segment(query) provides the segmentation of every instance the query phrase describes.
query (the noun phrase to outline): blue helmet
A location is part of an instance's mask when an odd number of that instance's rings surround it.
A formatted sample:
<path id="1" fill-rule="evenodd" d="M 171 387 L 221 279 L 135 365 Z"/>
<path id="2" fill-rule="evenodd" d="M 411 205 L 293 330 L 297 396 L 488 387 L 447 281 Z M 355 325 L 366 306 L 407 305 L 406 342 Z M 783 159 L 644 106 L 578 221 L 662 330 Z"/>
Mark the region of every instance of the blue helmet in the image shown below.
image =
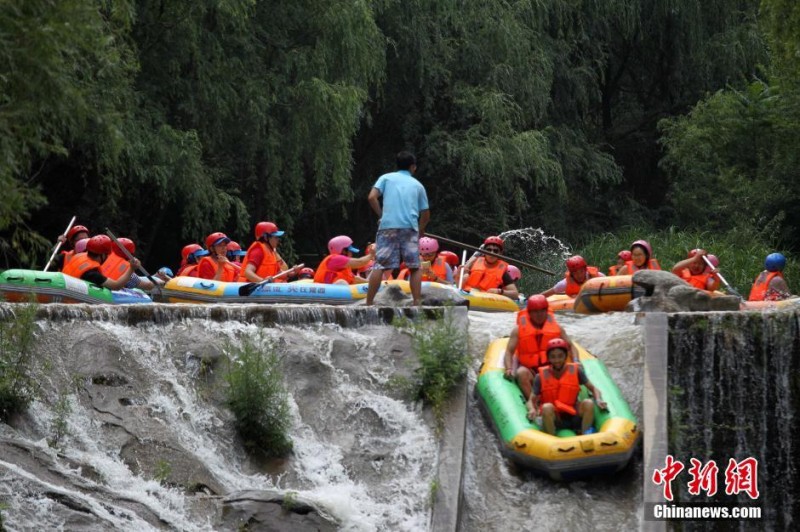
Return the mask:
<path id="1" fill-rule="evenodd" d="M 765 262 L 765 267 L 767 271 L 772 272 L 782 271 L 785 267 L 786 263 L 786 259 L 784 255 L 780 253 L 771 253 L 766 257 Z"/>

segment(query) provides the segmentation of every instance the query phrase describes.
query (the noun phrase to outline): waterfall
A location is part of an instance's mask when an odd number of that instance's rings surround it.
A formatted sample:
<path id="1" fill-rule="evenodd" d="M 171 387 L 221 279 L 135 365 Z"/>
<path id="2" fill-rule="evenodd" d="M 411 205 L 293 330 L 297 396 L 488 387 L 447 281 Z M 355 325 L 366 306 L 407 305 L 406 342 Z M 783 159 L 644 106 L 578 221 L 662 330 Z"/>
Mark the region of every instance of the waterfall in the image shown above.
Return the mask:
<path id="1" fill-rule="evenodd" d="M 800 484 L 794 452 L 800 449 L 794 437 L 798 427 L 797 414 L 800 407 L 800 335 L 797 312 L 678 314 L 669 318 L 669 450 L 688 466 L 690 457 L 705 463 L 712 458 L 719 467 L 719 491 L 711 499 L 703 493 L 696 497 L 689 494 L 686 482 L 675 482 L 676 500 L 749 504 L 752 500 L 744 492 L 735 497 L 725 494 L 723 473 L 731 458 L 740 461 L 752 456 L 758 460 L 758 487 L 760 498 L 754 503 L 762 508 L 763 520 L 755 525 L 753 521 L 740 523 L 741 530 L 753 526 L 768 530 L 788 530 L 800 522 L 800 500 L 797 495 Z M 730 522 L 694 522 L 687 529 L 729 530 Z"/>

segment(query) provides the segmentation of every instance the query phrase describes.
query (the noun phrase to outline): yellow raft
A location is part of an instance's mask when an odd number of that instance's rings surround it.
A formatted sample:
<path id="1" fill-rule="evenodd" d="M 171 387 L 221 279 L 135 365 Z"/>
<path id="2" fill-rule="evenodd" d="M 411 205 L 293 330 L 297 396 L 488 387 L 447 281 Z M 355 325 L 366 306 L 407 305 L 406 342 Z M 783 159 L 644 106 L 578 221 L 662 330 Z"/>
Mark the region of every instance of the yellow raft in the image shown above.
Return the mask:
<path id="1" fill-rule="evenodd" d="M 490 419 L 501 440 L 501 450 L 505 456 L 524 467 L 534 469 L 558 480 L 566 480 L 600 474 L 612 473 L 621 469 L 628 463 L 641 436 L 637 420 L 602 362 L 577 344 L 573 343 L 573 349 L 580 361 L 589 380 L 601 391 L 603 400 L 608 404 L 607 412 L 595 407 L 594 427 L 597 433 L 579 436 L 570 430 L 560 430 L 556 436 L 548 434 L 537 424 L 527 419 L 527 409 L 521 392 L 517 384 L 504 378 L 504 353 L 509 338 L 502 338 L 491 342 L 487 349 L 476 386 L 479 403 Z M 583 387 L 579 398 L 584 398 L 589 394 Z"/>
<path id="2" fill-rule="evenodd" d="M 577 313 L 588 314 L 624 310 L 627 304 L 634 298 L 644 294 L 634 292 L 634 286 L 631 275 L 598 277 L 587 280 L 582 286 L 575 300 L 574 309 Z M 642 289 L 635 289 L 638 292 Z"/>

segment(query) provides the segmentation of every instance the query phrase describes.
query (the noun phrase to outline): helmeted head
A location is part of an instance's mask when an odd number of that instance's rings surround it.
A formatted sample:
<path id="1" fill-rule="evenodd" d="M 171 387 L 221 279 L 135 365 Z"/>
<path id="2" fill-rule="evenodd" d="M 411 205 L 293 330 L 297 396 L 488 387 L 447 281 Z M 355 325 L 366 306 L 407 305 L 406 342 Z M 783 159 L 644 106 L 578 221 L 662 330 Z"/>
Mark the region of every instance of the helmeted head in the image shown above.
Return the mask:
<path id="1" fill-rule="evenodd" d="M 272 222 L 258 222 L 255 227 L 255 238 L 258 240 L 263 238 L 261 237 L 274 237 L 278 238 L 283 236 L 286 232 L 279 230 L 276 224 Z"/>
<path id="2" fill-rule="evenodd" d="M 699 253 L 703 251 L 701 248 L 697 248 L 690 250 L 688 253 L 687 258 L 694 258 Z"/>
<path id="3" fill-rule="evenodd" d="M 73 242 L 76 238 L 78 239 L 85 238 L 89 238 L 89 229 L 82 225 L 73 225 L 67 233 L 66 237 L 69 242 Z M 80 234 L 83 233 L 83 236 Z"/>
<path id="4" fill-rule="evenodd" d="M 618 254 L 618 259 L 620 259 L 624 262 L 630 261 L 632 259 L 632 255 L 630 250 L 621 250 Z"/>
<path id="5" fill-rule="evenodd" d="M 74 249 L 75 253 L 82 253 L 86 251 L 87 244 L 89 240 L 88 238 L 84 238 L 76 241 L 74 245 Z"/>
<path id="6" fill-rule="evenodd" d="M 458 256 L 455 252 L 445 250 L 440 252 L 439 256 L 443 258 L 444 261 L 452 267 L 458 266 L 460 261 Z"/>
<path id="7" fill-rule="evenodd" d="M 192 243 L 187 245 L 182 248 L 181 254 L 183 261 L 187 260 L 190 254 L 203 249 L 200 245 Z"/>
<path id="8" fill-rule="evenodd" d="M 633 242 L 630 248 L 632 260 L 637 267 L 640 267 L 647 263 L 652 256 L 652 248 L 648 242 L 644 240 L 638 240 Z"/>
<path id="9" fill-rule="evenodd" d="M 713 266 L 714 268 L 718 268 L 720 263 L 720 262 L 717 256 L 712 254 L 708 254 L 707 257 L 709 261 Z"/>
<path id="10" fill-rule="evenodd" d="M 490 248 L 488 247 L 494 246 L 498 248 L 497 250 L 487 249 L 496 253 L 502 253 L 504 249 L 504 240 L 498 236 L 490 236 L 485 239 L 483 244 L 485 248 Z"/>
<path id="11" fill-rule="evenodd" d="M 342 254 L 346 251 L 353 253 L 358 253 L 360 249 L 353 247 L 353 240 L 348 236 L 342 234 L 331 239 L 328 244 L 328 249 L 331 255 Z"/>
<path id="12" fill-rule="evenodd" d="M 215 232 L 207 236 L 205 240 L 206 247 L 210 252 L 213 247 L 223 244 L 227 244 L 230 240 L 224 233 L 220 232 Z"/>
<path id="13" fill-rule="evenodd" d="M 121 237 L 116 240 L 132 255 L 134 255 L 136 250 L 135 243 L 130 239 L 123 237 Z M 120 257 L 127 259 L 127 255 L 114 243 L 112 246 L 112 252 Z"/>
<path id="14" fill-rule="evenodd" d="M 164 266 L 166 267 L 161 267 L 156 273 L 160 274 L 165 277 L 169 278 L 173 278 L 174 274 L 171 268 Z"/>
<path id="15" fill-rule="evenodd" d="M 784 255 L 780 253 L 775 252 L 768 255 L 765 260 L 765 269 L 770 272 L 778 272 L 782 271 L 785 267 L 786 263 L 786 259 Z"/>
<path id="16" fill-rule="evenodd" d="M 246 256 L 246 252 L 242 250 L 241 246 L 235 241 L 230 241 L 226 246 L 226 255 L 229 260 L 236 260 L 237 258 Z"/>
<path id="17" fill-rule="evenodd" d="M 546 297 L 540 294 L 531 295 L 527 300 L 526 308 L 529 313 L 542 310 L 547 310 L 549 307 L 549 303 Z"/>
<path id="18" fill-rule="evenodd" d="M 554 368 L 559 369 L 562 367 L 568 355 L 570 346 L 568 342 L 562 338 L 559 337 L 549 340 L 546 349 L 547 358 L 553 366 Z"/>
<path id="19" fill-rule="evenodd" d="M 304 267 L 299 271 L 298 278 L 301 279 L 313 279 L 315 274 L 315 270 L 309 267 Z"/>
<path id="20" fill-rule="evenodd" d="M 439 249 L 439 244 L 437 240 L 433 238 L 427 237 L 423 237 L 419 239 L 419 253 L 422 255 L 428 255 L 435 254 Z"/>
<path id="21" fill-rule="evenodd" d="M 507 271 L 512 280 L 515 282 L 521 279 L 522 274 L 518 267 L 511 265 L 507 266 Z"/>
<path id="22" fill-rule="evenodd" d="M 570 273 L 574 273 L 586 268 L 587 264 L 585 260 L 582 256 L 578 255 L 574 255 L 566 260 L 566 267 Z"/>
<path id="23" fill-rule="evenodd" d="M 112 251 L 112 240 L 106 235 L 97 235 L 87 240 L 86 248 L 89 253 L 99 255 L 109 255 Z"/>

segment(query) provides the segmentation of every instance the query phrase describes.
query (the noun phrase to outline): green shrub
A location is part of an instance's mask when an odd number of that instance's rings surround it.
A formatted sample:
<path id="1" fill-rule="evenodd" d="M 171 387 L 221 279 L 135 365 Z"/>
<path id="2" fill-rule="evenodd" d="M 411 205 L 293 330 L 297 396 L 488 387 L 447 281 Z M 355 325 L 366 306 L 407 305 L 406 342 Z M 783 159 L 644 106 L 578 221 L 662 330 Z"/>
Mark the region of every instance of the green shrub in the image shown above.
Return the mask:
<path id="1" fill-rule="evenodd" d="M 7 422 L 13 414 L 24 411 L 30 403 L 38 389 L 37 382 L 33 376 L 34 354 L 36 335 L 35 317 L 37 308 L 36 304 L 14 305 L 13 316 L 7 321 L 0 322 L 0 419 Z"/>
<path id="2" fill-rule="evenodd" d="M 229 350 L 232 358 L 229 364 L 226 380 L 228 384 L 227 395 L 227 403 L 236 417 L 237 430 L 244 441 L 244 445 L 252 452 L 269 457 L 286 455 L 291 449 L 292 443 L 288 436 L 290 424 L 290 413 L 287 393 L 283 384 L 283 376 L 280 366 L 280 360 L 273 347 L 269 345 L 261 347 L 251 338 L 245 337 L 239 348 Z"/>
<path id="3" fill-rule="evenodd" d="M 463 378 L 471 361 L 468 351 L 467 335 L 456 329 L 449 314 L 434 321 L 405 321 L 395 324 L 408 329 L 412 337 L 412 346 L 417 357 L 418 366 L 408 386 L 413 399 L 422 401 L 431 407 L 436 417 L 438 428 L 442 428 L 445 401 L 450 392 Z"/>

